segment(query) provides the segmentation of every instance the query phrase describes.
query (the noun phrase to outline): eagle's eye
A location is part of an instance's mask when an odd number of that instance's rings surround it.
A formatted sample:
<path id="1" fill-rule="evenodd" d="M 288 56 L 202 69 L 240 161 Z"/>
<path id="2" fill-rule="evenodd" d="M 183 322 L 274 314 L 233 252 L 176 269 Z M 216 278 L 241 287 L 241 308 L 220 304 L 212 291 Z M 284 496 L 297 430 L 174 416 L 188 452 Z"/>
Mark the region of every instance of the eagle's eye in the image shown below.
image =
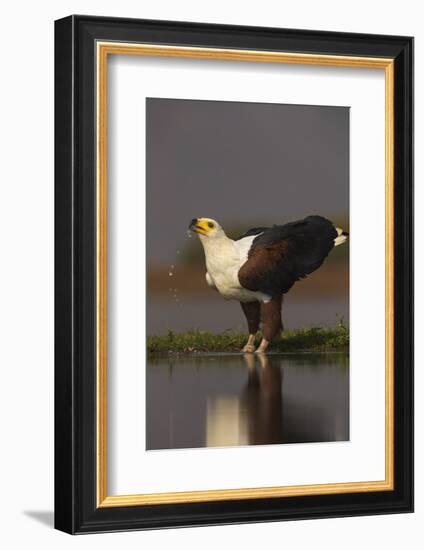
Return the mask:
<path id="1" fill-rule="evenodd" d="M 214 229 L 214 223 L 212 222 L 208 222 L 208 227 L 212 229 L 213 227 Z"/>

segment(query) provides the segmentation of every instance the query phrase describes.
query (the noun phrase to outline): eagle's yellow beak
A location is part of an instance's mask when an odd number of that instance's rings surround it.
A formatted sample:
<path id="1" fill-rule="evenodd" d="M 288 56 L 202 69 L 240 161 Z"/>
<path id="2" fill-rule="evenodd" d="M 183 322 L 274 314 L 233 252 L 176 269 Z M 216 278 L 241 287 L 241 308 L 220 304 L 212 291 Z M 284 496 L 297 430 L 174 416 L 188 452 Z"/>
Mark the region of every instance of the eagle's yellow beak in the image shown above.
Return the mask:
<path id="1" fill-rule="evenodd" d="M 203 218 L 195 218 L 190 222 L 189 229 L 194 232 L 203 235 L 207 235 L 211 230 L 210 224 L 209 220 L 207 220 Z"/>

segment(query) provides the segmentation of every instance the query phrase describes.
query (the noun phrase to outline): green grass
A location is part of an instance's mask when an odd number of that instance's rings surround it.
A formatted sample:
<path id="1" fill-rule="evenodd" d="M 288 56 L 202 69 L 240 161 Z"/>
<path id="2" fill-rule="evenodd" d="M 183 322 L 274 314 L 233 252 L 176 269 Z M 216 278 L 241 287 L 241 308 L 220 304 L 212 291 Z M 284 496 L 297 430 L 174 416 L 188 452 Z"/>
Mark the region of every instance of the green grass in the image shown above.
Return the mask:
<path id="1" fill-rule="evenodd" d="M 175 333 L 170 330 L 166 336 L 148 336 L 147 341 L 148 353 L 185 353 L 208 352 L 230 352 L 239 351 L 246 342 L 247 335 L 243 333 L 228 331 L 219 334 L 202 331 L 193 331 L 181 333 Z M 349 346 L 349 330 L 342 322 L 332 328 L 314 327 L 283 331 L 281 338 L 276 338 L 270 347 L 270 351 L 279 352 L 318 351 L 347 351 Z M 257 344 L 260 340 L 260 334 L 258 334 Z"/>

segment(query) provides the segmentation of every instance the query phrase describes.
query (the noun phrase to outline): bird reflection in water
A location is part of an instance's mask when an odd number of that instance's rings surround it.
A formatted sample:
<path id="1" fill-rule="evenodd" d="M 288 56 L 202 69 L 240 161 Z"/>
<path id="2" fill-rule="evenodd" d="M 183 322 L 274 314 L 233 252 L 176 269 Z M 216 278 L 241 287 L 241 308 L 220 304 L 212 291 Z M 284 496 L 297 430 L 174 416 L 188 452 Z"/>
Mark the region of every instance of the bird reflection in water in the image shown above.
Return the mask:
<path id="1" fill-rule="evenodd" d="M 146 449 L 193 448 L 316 442 L 345 441 L 349 439 L 349 359 L 347 353 L 335 354 L 297 354 L 287 355 L 271 354 L 267 355 L 211 354 L 151 359 L 147 371 Z"/>
<path id="2" fill-rule="evenodd" d="M 268 356 L 263 355 L 244 354 L 243 358 L 247 367 L 247 381 L 244 388 L 239 396 L 231 396 L 208 400 L 207 413 L 206 446 L 251 445 L 282 443 L 282 373 L 279 367 L 269 362 Z"/>

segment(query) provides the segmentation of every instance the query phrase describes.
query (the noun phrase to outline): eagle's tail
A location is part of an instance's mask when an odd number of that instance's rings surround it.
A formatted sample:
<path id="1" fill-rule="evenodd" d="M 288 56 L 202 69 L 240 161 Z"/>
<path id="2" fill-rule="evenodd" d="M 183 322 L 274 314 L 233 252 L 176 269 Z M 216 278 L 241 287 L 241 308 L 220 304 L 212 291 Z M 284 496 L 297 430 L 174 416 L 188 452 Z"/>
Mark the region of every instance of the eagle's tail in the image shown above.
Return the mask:
<path id="1" fill-rule="evenodd" d="M 336 230 L 338 235 L 334 240 L 334 246 L 337 246 L 342 244 L 346 241 L 349 234 L 349 233 L 340 228 L 337 227 Z"/>

